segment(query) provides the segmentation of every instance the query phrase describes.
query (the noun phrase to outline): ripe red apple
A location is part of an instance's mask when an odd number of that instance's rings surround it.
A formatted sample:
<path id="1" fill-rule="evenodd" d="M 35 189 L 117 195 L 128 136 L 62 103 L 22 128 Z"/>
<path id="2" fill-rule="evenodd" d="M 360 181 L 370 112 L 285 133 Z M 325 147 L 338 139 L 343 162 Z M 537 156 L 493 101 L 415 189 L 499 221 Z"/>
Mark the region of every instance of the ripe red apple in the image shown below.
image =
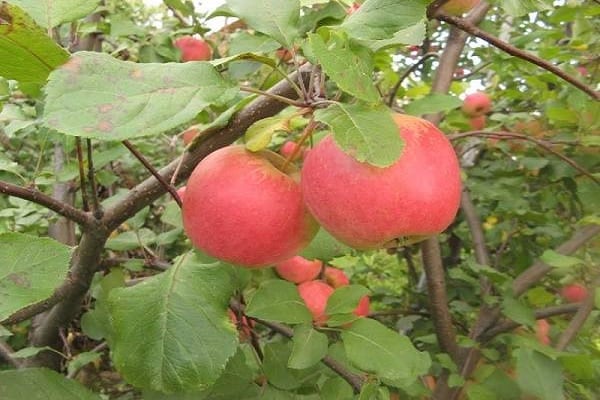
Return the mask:
<path id="1" fill-rule="evenodd" d="M 334 291 L 334 288 L 319 280 L 314 280 L 302 283 L 297 288 L 300 295 L 313 317 L 313 321 L 318 325 L 322 325 L 326 323 L 328 317 L 325 313 L 327 302 L 329 298 Z"/>
<path id="2" fill-rule="evenodd" d="M 473 117 L 469 119 L 469 123 L 472 129 L 475 130 L 481 130 L 485 128 L 486 124 L 486 116 L 484 115 L 478 115 L 480 116 Z"/>
<path id="3" fill-rule="evenodd" d="M 469 11 L 477 5 L 481 0 L 450 0 L 443 5 L 440 9 L 448 14 L 456 16 L 460 16 Z"/>
<path id="4" fill-rule="evenodd" d="M 477 92 L 467 96 L 463 101 L 462 110 L 466 115 L 470 117 L 474 117 L 486 114 L 491 110 L 492 102 L 490 97 L 485 93 L 481 92 Z"/>
<path id="5" fill-rule="evenodd" d="M 240 323 L 237 316 L 235 312 L 228 308 L 228 315 L 231 321 L 236 327 L 239 332 L 239 337 L 241 341 L 247 341 L 251 336 L 251 332 L 255 325 L 255 321 L 249 320 L 243 315 Z"/>
<path id="6" fill-rule="evenodd" d="M 579 284 L 571 284 L 564 287 L 560 290 L 560 296 L 565 300 L 570 303 L 575 303 L 584 301 L 587 298 L 588 294 L 587 288 Z"/>
<path id="7" fill-rule="evenodd" d="M 188 128 L 182 135 L 182 138 L 183 142 L 186 146 L 193 141 L 193 140 L 200 132 L 200 130 L 196 127 L 190 127 L 192 128 Z"/>
<path id="8" fill-rule="evenodd" d="M 545 345 L 550 345 L 551 341 L 549 335 L 550 329 L 550 325 L 546 319 L 541 319 L 536 321 L 536 326 L 535 333 L 536 331 L 536 336 L 539 342 Z"/>
<path id="9" fill-rule="evenodd" d="M 350 283 L 349 279 L 343 270 L 337 268 L 331 267 L 326 267 L 324 273 L 324 277 L 326 282 L 333 287 L 336 288 L 343 286 L 349 285 Z"/>
<path id="10" fill-rule="evenodd" d="M 312 260 L 312 261 L 300 256 L 296 256 L 276 264 L 275 268 L 279 276 L 285 280 L 299 284 L 300 283 L 313 280 L 319 275 L 323 263 L 319 260 Z"/>
<path id="11" fill-rule="evenodd" d="M 318 226 L 303 203 L 296 167 L 288 163 L 285 173 L 281 171 L 285 161 L 282 157 L 270 151 L 251 153 L 239 144 L 216 150 L 198 164 L 189 178 L 182 209 L 182 213 L 185 232 L 195 246 L 209 255 L 231 263 L 251 268 L 266 266 L 291 258 L 310 242 L 318 230 Z"/>
<path id="12" fill-rule="evenodd" d="M 400 158 L 391 167 L 381 168 L 359 162 L 341 150 L 330 135 L 319 142 L 305 159 L 302 171 L 302 188 L 305 202 L 321 225 L 339 241 L 359 249 L 381 248 L 385 243 L 401 237 L 412 243 L 443 231 L 452 221 L 457 213 L 461 192 L 460 172 L 457 157 L 448 139 L 432 124 L 420 118 L 395 113 L 393 117 L 398 127 L 398 133 L 406 143 Z"/>
<path id="13" fill-rule="evenodd" d="M 183 62 L 194 61 L 207 61 L 211 60 L 212 56 L 212 49 L 210 45 L 206 42 L 200 39 L 197 39 L 190 36 L 184 36 L 179 38 L 174 42 L 174 46 L 181 51 L 181 59 Z"/>

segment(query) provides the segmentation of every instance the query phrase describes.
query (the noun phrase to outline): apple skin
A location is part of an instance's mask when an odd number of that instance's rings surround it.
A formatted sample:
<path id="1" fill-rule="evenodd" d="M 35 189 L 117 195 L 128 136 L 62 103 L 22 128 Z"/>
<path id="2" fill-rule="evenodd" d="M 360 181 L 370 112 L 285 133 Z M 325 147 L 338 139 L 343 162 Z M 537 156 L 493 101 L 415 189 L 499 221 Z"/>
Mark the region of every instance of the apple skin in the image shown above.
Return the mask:
<path id="1" fill-rule="evenodd" d="M 288 158 L 289 158 L 298 147 L 298 144 L 292 141 L 286 141 L 281 147 L 279 152 L 283 157 Z M 302 149 L 300 149 L 297 154 L 296 157 L 302 155 Z"/>
<path id="2" fill-rule="evenodd" d="M 187 187 L 185 186 L 183 186 L 176 190 L 177 193 L 182 202 L 184 201 L 184 199 Z"/>
<path id="3" fill-rule="evenodd" d="M 301 256 L 296 256 L 276 264 L 275 269 L 280 277 L 288 281 L 298 284 L 316 279 L 320 273 L 323 263 L 319 260 L 309 260 Z"/>
<path id="4" fill-rule="evenodd" d="M 465 97 L 462 107 L 462 111 L 469 117 L 476 117 L 490 112 L 492 106 L 492 102 L 490 97 L 486 93 L 480 92 L 476 92 Z"/>
<path id="5" fill-rule="evenodd" d="M 211 60 L 212 56 L 212 49 L 210 45 L 206 42 L 202 40 L 194 38 L 190 36 L 184 36 L 179 38 L 174 42 L 174 46 L 181 51 L 181 59 L 183 62 L 194 61 L 207 61 Z"/>
<path id="6" fill-rule="evenodd" d="M 575 303 L 584 301 L 587 298 L 588 294 L 587 288 L 579 284 L 571 284 L 564 287 L 560 290 L 560 296 L 566 301 L 570 303 Z"/>
<path id="7" fill-rule="evenodd" d="M 195 127 L 190 127 L 192 128 L 188 128 L 182 135 L 182 138 L 184 145 L 188 146 L 187 145 L 192 142 L 195 137 L 200 133 L 199 129 Z"/>
<path id="8" fill-rule="evenodd" d="M 356 308 L 353 312 L 356 316 L 361 317 L 367 317 L 370 311 L 370 300 L 368 296 L 363 296 L 359 301 L 359 302 Z"/>
<path id="9" fill-rule="evenodd" d="M 482 130 L 485 128 L 486 124 L 486 116 L 484 115 L 478 115 L 480 116 L 473 117 L 469 119 L 469 123 L 471 128 L 474 130 Z"/>
<path id="10" fill-rule="evenodd" d="M 550 329 L 550 325 L 546 319 L 540 319 L 536 321 L 536 326 L 535 330 L 538 341 L 542 344 L 546 345 L 550 345 L 551 341 L 549 335 Z"/>
<path id="11" fill-rule="evenodd" d="M 456 16 L 460 16 L 469 11 L 477 5 L 481 0 L 450 0 L 441 7 L 441 9 L 448 14 Z"/>
<path id="12" fill-rule="evenodd" d="M 349 285 L 350 281 L 344 271 L 340 269 L 332 267 L 326 267 L 324 273 L 324 277 L 326 282 L 333 287 L 336 288 L 343 286 Z"/>
<path id="13" fill-rule="evenodd" d="M 210 154 L 197 165 L 189 178 L 182 209 L 184 229 L 195 247 L 214 257 L 240 266 L 252 268 L 268 266 L 292 257 L 310 242 L 318 230 L 318 226 L 303 203 L 297 170 L 293 165 L 288 165 L 291 176 L 279 170 L 272 162 L 283 165 L 285 159 L 270 150 L 252 154 L 240 144 L 222 148 Z"/>
<path id="14" fill-rule="evenodd" d="M 297 286 L 298 291 L 300 295 L 313 317 L 313 321 L 318 325 L 324 325 L 329 317 L 325 313 L 327 302 L 329 298 L 334 292 L 334 288 L 319 280 L 311 280 L 313 281 L 304 282 Z"/>
<path id="15" fill-rule="evenodd" d="M 318 143 L 305 158 L 302 170 L 302 190 L 306 204 L 323 227 L 338 240 L 357 249 L 375 249 L 396 238 L 404 237 L 413 242 L 437 234 L 447 228 L 455 217 L 458 210 L 461 193 L 460 168 L 454 149 L 443 133 L 430 123 L 420 118 L 399 114 L 393 114 L 400 135 L 406 143 L 400 158 L 391 167 L 379 168 L 358 161 L 341 150 L 330 135 Z"/>

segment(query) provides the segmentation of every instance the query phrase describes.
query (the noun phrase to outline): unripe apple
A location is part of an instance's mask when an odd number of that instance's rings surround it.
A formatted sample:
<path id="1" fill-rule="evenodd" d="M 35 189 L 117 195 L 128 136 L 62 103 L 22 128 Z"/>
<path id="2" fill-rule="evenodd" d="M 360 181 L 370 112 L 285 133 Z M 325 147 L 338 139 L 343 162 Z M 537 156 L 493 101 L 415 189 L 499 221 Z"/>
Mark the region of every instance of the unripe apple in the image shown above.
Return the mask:
<path id="1" fill-rule="evenodd" d="M 462 110 L 466 115 L 470 117 L 474 117 L 486 114 L 491 110 L 492 102 L 490 97 L 485 93 L 481 92 L 477 92 L 467 96 L 463 101 Z"/>
<path id="2" fill-rule="evenodd" d="M 477 5 L 481 0 L 450 0 L 443 5 L 440 9 L 448 14 L 456 16 L 460 16 L 469 11 Z"/>
<path id="3" fill-rule="evenodd" d="M 469 119 L 469 123 L 472 129 L 475 130 L 481 130 L 485 128 L 486 124 L 486 116 L 484 115 L 478 115 L 480 116 L 473 117 Z"/>
<path id="4" fill-rule="evenodd" d="M 200 39 L 197 39 L 190 36 L 184 36 L 179 38 L 174 42 L 174 46 L 181 51 L 181 59 L 183 62 L 194 61 L 207 61 L 211 60 L 212 56 L 212 49 L 208 43 Z"/>
<path id="5" fill-rule="evenodd" d="M 398 127 L 398 133 L 404 139 L 405 145 L 400 157 L 392 166 L 380 168 L 358 161 L 341 150 L 330 135 L 319 142 L 305 159 L 302 171 L 302 188 L 305 202 L 321 225 L 338 240 L 350 246 L 361 249 L 381 248 L 385 243 L 401 237 L 406 242 L 415 242 L 443 231 L 452 221 L 457 213 L 461 192 L 459 163 L 451 144 L 441 131 L 432 124 L 420 118 L 394 113 L 393 118 Z"/>
<path id="6" fill-rule="evenodd" d="M 588 293 L 587 289 L 583 286 L 579 284 L 571 284 L 566 286 L 565 286 L 560 290 L 560 294 L 563 299 L 570 303 L 575 303 L 584 301 L 588 297 Z"/>
<path id="7" fill-rule="evenodd" d="M 325 324 L 328 318 L 325 312 L 327 301 L 334 291 L 334 288 L 319 280 L 313 280 L 307 282 L 301 283 L 297 288 L 300 295 L 313 317 L 313 320 L 316 324 L 321 325 Z"/>
<path id="8" fill-rule="evenodd" d="M 300 256 L 296 256 L 276 264 L 275 269 L 280 277 L 286 280 L 297 284 L 313 280 L 319 275 L 323 263 L 319 260 L 312 260 L 312 261 Z"/>
<path id="9" fill-rule="evenodd" d="M 326 267 L 324 273 L 324 277 L 326 282 L 333 287 L 336 288 L 343 286 L 349 285 L 350 283 L 349 279 L 343 270 L 337 268 L 331 267 Z"/>
<path id="10" fill-rule="evenodd" d="M 550 329 L 550 325 L 546 319 L 540 319 L 536 321 L 536 326 L 535 333 L 536 331 L 536 336 L 539 342 L 545 345 L 550 345 L 551 341 L 549 335 Z"/>
<path id="11" fill-rule="evenodd" d="M 239 144 L 216 150 L 200 162 L 193 171 L 188 181 L 182 211 L 185 232 L 195 247 L 216 258 L 238 265 L 252 268 L 266 266 L 291 258 L 310 242 L 318 230 L 318 226 L 303 203 L 296 167 L 288 163 L 285 174 L 281 169 L 286 161 L 280 156 L 270 151 L 251 153 Z"/>
<path id="12" fill-rule="evenodd" d="M 193 141 L 193 140 L 200 132 L 200 130 L 196 127 L 190 127 L 192 128 L 188 128 L 182 135 L 182 138 L 183 142 L 186 146 Z"/>

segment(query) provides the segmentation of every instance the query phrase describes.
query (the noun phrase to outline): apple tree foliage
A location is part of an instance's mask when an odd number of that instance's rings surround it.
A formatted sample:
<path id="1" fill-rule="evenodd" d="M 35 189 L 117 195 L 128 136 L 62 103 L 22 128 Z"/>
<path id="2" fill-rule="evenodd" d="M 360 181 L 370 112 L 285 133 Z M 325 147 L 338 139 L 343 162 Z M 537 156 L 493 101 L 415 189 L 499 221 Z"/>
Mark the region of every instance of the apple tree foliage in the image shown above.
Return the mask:
<path id="1" fill-rule="evenodd" d="M 600 104 L 598 94 L 600 71 L 600 9 L 595 1 L 494 1 L 479 5 L 466 21 L 517 50 L 511 54 L 457 29 L 425 0 L 366 0 L 357 4 L 344 0 L 228 0 L 211 14 L 201 14 L 191 0 L 168 0 L 152 9 L 139 0 L 9 0 L 0 3 L 0 399 L 42 398 L 47 399 L 448 399 L 593 399 L 600 395 L 600 291 L 600 243 L 594 237 L 600 230 Z M 250 271 L 212 259 L 192 248 L 184 234 L 179 207 L 166 192 L 168 184 L 179 184 L 205 155 L 236 140 L 251 149 L 278 149 L 286 139 L 314 144 L 330 131 L 341 148 L 377 168 L 388 166 L 401 156 L 403 146 L 389 115 L 389 109 L 434 119 L 451 139 L 462 163 L 464 188 L 469 194 L 453 224 L 437 238 L 442 252 L 433 255 L 442 279 L 431 276 L 431 250 L 416 244 L 366 252 L 350 249 L 321 230 L 302 255 L 344 269 L 353 285 L 337 290 L 327 303 L 328 325 L 316 327 L 294 284 L 278 278 L 271 268 Z M 473 132 L 460 108 L 462 97 L 478 89 L 494 99 L 484 130 Z M 202 34 L 216 52 L 212 61 L 181 63 L 173 39 L 189 34 Z M 576 282 L 588 287 L 588 297 L 582 304 L 567 304 L 559 295 L 560 287 Z M 533 54 L 579 82 L 578 88 L 551 71 L 524 60 L 523 54 Z M 370 294 L 372 314 L 358 320 L 351 312 L 364 294 Z M 202 133 L 186 148 L 180 134 L 193 125 Z M 206 23 L 225 17 L 228 25 L 209 33 Z M 160 185 L 140 158 L 167 177 Z M 285 86 L 284 102 L 266 92 Z M 305 137 L 311 116 L 318 129 Z M 550 330 L 541 332 L 542 318 Z"/>

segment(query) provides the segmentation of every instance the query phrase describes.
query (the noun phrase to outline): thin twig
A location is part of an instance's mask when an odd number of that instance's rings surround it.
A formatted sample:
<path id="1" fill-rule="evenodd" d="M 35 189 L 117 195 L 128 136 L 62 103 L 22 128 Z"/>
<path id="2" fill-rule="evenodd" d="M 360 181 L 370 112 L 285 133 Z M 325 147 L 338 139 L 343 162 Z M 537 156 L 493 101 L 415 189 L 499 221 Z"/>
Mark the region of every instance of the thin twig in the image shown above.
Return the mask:
<path id="1" fill-rule="evenodd" d="M 84 211 L 90 211 L 87 190 L 86 179 L 84 169 L 84 162 L 83 155 L 81 138 L 78 136 L 75 137 L 76 152 L 77 156 L 79 173 L 80 181 L 80 187 L 82 199 L 82 205 Z"/>
<path id="2" fill-rule="evenodd" d="M 391 90 L 389 94 L 388 101 L 388 106 L 391 107 L 393 106 L 396 95 L 401 85 L 405 79 L 421 65 L 429 58 L 436 58 L 440 56 L 437 53 L 431 52 L 423 55 L 418 61 L 403 72 L 394 86 Z M 444 2 L 447 0 L 443 0 Z"/>
<path id="3" fill-rule="evenodd" d="M 600 93 L 595 90 L 581 81 L 566 73 L 562 70 L 554 65 L 530 53 L 513 46 L 486 32 L 464 19 L 446 14 L 438 10 L 435 16 L 436 19 L 443 21 L 485 41 L 509 54 L 527 61 L 536 65 L 550 72 L 581 90 L 596 100 L 600 100 Z"/>
<path id="4" fill-rule="evenodd" d="M 269 97 L 290 105 L 298 107 L 307 107 L 303 102 L 298 101 L 285 97 L 274 94 L 250 87 L 241 86 L 239 90 L 243 91 Z"/>
<path id="5" fill-rule="evenodd" d="M 57 200 L 43 193 L 36 189 L 22 187 L 4 181 L 0 181 L 0 193 L 24 199 L 43 206 L 72 221 L 84 227 L 89 227 L 93 222 L 93 218 L 88 214 L 66 203 Z"/>
<path id="6" fill-rule="evenodd" d="M 175 188 L 166 181 L 161 175 L 146 159 L 128 140 L 124 140 L 123 143 L 127 148 L 144 166 L 161 184 L 165 189 L 172 197 L 180 208 L 182 207 L 182 202 Z"/>

